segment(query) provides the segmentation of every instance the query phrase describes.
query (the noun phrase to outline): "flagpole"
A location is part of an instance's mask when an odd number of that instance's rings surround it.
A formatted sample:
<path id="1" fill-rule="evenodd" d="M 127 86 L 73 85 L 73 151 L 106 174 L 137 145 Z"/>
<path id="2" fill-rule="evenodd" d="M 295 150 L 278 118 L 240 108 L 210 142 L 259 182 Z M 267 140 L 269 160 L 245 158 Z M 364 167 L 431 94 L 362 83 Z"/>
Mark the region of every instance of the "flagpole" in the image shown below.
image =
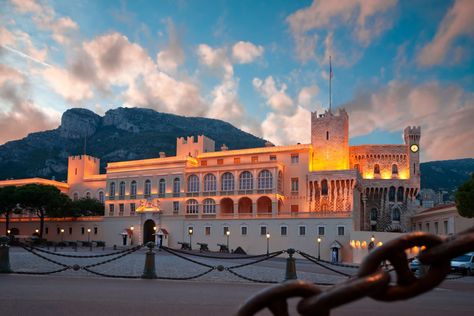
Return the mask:
<path id="1" fill-rule="evenodd" d="M 329 112 L 331 112 L 332 102 L 332 92 L 331 88 L 332 82 L 332 72 L 331 55 L 330 58 L 330 65 L 329 82 Z"/>

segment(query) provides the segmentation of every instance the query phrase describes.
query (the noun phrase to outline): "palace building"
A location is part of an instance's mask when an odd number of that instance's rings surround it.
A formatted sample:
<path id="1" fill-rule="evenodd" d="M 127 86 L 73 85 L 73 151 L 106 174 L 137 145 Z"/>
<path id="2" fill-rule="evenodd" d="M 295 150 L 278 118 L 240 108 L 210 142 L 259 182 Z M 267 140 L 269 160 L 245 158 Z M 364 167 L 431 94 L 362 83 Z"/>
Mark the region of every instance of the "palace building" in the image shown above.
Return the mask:
<path id="1" fill-rule="evenodd" d="M 56 238 L 58 227 L 68 228 L 70 240 L 83 240 L 85 228 L 94 227 L 94 239 L 106 241 L 108 245 L 127 243 L 142 243 L 152 240 L 177 248 L 179 242 L 190 242 L 195 249 L 197 243 L 208 243 L 210 250 L 218 250 L 218 245 L 228 242 L 231 249 L 239 247 L 252 254 L 265 253 L 268 241 L 270 251 L 293 247 L 315 254 L 319 236 L 322 259 L 351 261 L 350 234 L 355 231 L 405 232 L 411 229 L 410 218 L 416 206 L 415 199 L 420 187 L 419 153 L 420 127 L 407 127 L 404 131 L 404 144 L 349 146 L 349 116 L 343 108 L 334 113 L 330 110 L 322 114 L 311 113 L 311 143 L 286 146 L 274 146 L 268 142 L 267 147 L 236 150 L 228 149 L 225 145 L 216 150 L 214 141 L 204 135 L 177 139 L 175 156 L 167 157 L 161 152 L 158 158 L 108 163 L 104 175 L 99 171 L 100 159 L 86 155 L 69 157 L 67 183 L 54 182 L 73 199 L 87 197 L 99 199 L 105 204 L 105 217 L 84 218 L 46 222 L 48 240 Z M 30 234 L 36 223 L 23 221 L 25 234 Z M 35 179 L 15 180 L 17 185 Z M 0 181 L 0 186 L 9 185 L 12 181 Z"/>

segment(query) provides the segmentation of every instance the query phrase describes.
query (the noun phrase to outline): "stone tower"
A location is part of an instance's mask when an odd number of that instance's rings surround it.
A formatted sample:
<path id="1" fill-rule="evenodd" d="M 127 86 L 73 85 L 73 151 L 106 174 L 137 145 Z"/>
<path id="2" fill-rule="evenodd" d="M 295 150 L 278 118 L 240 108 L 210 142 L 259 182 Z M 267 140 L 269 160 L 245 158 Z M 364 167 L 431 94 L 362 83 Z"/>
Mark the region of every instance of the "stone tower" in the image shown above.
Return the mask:
<path id="1" fill-rule="evenodd" d="M 312 157 L 310 161 L 310 171 L 337 170 L 345 170 L 349 169 L 349 120 L 347 112 L 341 108 L 336 115 L 330 111 L 326 111 L 325 113 L 318 116 L 316 112 L 311 112 L 311 131 Z"/>
<path id="2" fill-rule="evenodd" d="M 68 159 L 68 171 L 67 184 L 72 185 L 78 183 L 82 183 L 84 178 L 94 175 L 98 175 L 100 170 L 100 159 L 91 156 L 85 155 L 80 155 L 78 156 L 70 156 Z"/>
<path id="3" fill-rule="evenodd" d="M 409 126 L 404 129 L 404 139 L 407 146 L 409 160 L 410 164 L 410 169 L 409 167 L 410 172 L 409 179 L 413 182 L 420 183 L 420 160 L 419 155 L 420 151 L 420 147 L 421 127 L 419 126 Z"/>

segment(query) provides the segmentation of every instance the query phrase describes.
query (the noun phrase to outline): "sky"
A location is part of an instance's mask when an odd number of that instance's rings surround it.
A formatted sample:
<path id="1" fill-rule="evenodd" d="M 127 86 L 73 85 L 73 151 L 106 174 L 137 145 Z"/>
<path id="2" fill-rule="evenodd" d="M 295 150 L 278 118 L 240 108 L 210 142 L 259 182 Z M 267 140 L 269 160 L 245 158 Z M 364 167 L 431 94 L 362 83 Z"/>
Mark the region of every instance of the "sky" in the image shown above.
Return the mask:
<path id="1" fill-rule="evenodd" d="M 420 149 L 422 161 L 474 157 L 474 0 L 439 1 L 423 0 L 258 1 L 254 0 L 228 1 L 183 0 L 169 1 L 92 1 L 0 0 L 0 144 L 25 137 L 29 133 L 56 128 L 64 111 L 74 107 L 86 108 L 102 115 L 108 110 L 119 107 L 145 107 L 178 115 L 201 116 L 225 120 L 246 131 L 281 145 L 310 142 L 310 111 L 321 113 L 329 108 L 329 56 L 332 60 L 332 109 L 344 108 L 349 112 L 351 144 L 402 144 L 402 131 L 407 126 L 422 126 Z"/>

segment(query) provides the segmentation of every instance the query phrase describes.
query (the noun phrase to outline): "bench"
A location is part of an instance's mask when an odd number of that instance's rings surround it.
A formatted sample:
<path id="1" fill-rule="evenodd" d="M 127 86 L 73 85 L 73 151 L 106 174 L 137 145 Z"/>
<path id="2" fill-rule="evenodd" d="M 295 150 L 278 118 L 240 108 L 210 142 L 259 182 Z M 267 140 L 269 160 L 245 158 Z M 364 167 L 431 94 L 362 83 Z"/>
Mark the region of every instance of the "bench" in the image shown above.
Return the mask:
<path id="1" fill-rule="evenodd" d="M 200 247 L 200 252 L 204 252 L 209 251 L 208 244 L 206 243 L 197 243 Z"/>
<path id="2" fill-rule="evenodd" d="M 181 250 L 191 250 L 191 247 L 189 243 L 187 242 L 179 242 L 177 243 L 181 245 Z"/>
<path id="3" fill-rule="evenodd" d="M 226 244 L 216 244 L 220 247 L 219 252 L 224 253 L 229 253 L 229 250 Z"/>

